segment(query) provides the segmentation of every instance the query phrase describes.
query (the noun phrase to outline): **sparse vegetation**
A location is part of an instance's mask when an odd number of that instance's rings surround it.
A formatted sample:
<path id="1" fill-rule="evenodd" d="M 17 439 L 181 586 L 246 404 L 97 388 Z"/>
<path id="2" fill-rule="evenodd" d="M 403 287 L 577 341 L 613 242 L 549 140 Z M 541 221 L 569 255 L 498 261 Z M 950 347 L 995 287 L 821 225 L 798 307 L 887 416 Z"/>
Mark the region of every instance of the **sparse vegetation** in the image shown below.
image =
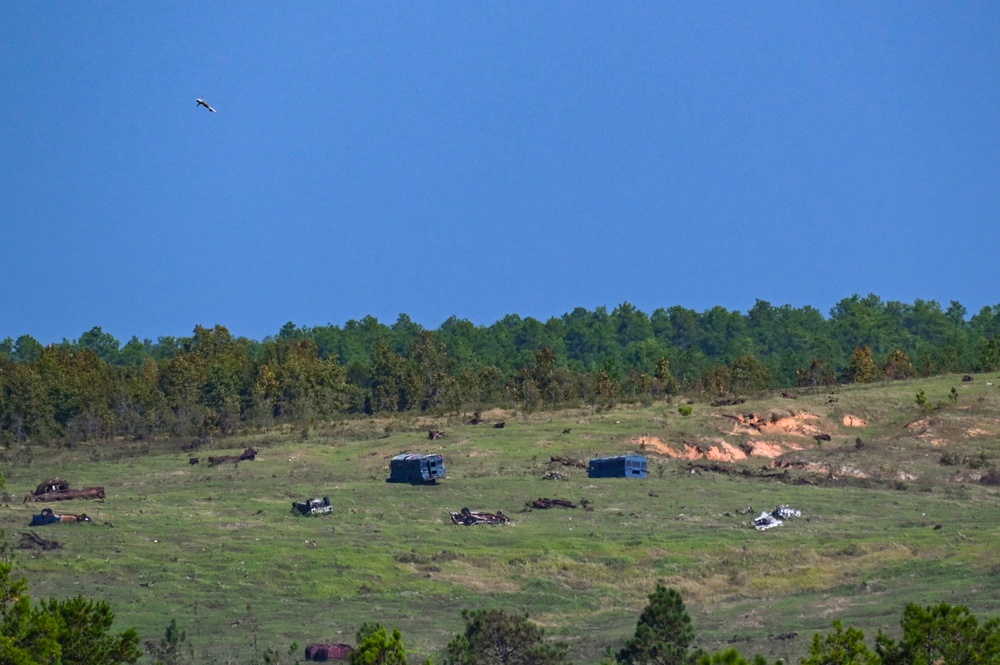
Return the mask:
<path id="1" fill-rule="evenodd" d="M 800 389 L 794 404 L 776 394 L 719 406 L 695 399 L 690 417 L 670 417 L 663 407 L 619 406 L 524 413 L 482 408 L 475 426 L 467 414 L 316 421 L 306 442 L 294 426 L 276 426 L 230 437 L 92 441 L 34 448 L 34 462 L 5 468 L 9 493 L 20 498 L 45 478 L 58 474 L 78 486 L 105 485 L 107 501 L 84 504 L 95 523 L 51 525 L 37 531 L 62 547 L 18 550 L 17 566 L 38 596 L 101 598 L 115 608 L 117 626 L 135 626 L 142 640 L 158 644 L 172 618 L 186 637 L 182 655 L 197 663 L 260 662 L 287 653 L 287 644 L 351 640 L 362 622 L 383 622 L 400 628 L 412 662 L 441 661 L 449 637 L 464 632 L 460 607 L 530 615 L 551 640 L 566 641 L 571 662 L 596 663 L 610 646 L 616 654 L 636 629 L 636 617 L 658 582 L 682 594 L 700 646 L 715 656 L 727 648 L 795 662 L 807 654 L 811 636 L 837 618 L 869 635 L 896 628 L 901 607 L 959 600 L 983 617 L 1000 611 L 993 545 L 1000 536 L 995 451 L 1000 394 L 980 376 L 962 383 L 955 376 L 837 387 L 833 403 L 829 391 Z M 389 457 L 431 446 L 446 459 L 448 477 L 432 488 L 385 484 Z M 655 472 L 643 481 L 588 479 L 584 470 L 558 461 L 635 452 L 642 444 Z M 463 508 L 506 512 L 515 522 L 510 527 L 453 526 L 446 513 Z M 802 510 L 802 516 L 764 533 L 750 528 L 750 519 L 780 503 Z M 260 452 L 256 461 L 216 467 L 188 464 L 188 457 L 239 452 L 250 445 Z M 290 502 L 329 494 L 335 511 L 327 518 L 295 518 Z M 0 528 L 21 532 L 39 504 L 13 503 L 0 514 Z M 944 408 L 914 419 L 914 395 L 921 389 L 929 401 L 944 401 L 955 386 L 963 408 Z M 542 496 L 571 498 L 580 508 L 518 512 L 527 500 Z M 817 431 L 833 435 L 820 450 L 814 438 Z M 552 469 L 566 475 L 557 483 L 542 477 Z M 444 431 L 446 436 L 429 442 L 429 429 Z"/>

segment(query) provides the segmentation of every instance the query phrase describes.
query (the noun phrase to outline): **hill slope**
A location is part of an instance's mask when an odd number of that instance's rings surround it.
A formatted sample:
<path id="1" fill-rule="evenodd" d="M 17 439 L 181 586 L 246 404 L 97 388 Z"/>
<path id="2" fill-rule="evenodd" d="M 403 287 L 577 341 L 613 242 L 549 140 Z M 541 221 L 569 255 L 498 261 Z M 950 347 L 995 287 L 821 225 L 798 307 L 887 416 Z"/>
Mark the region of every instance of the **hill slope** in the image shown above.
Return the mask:
<path id="1" fill-rule="evenodd" d="M 878 627 L 893 633 L 905 603 L 965 603 L 983 616 L 1000 614 L 1000 562 L 994 546 L 1000 536 L 1000 508 L 993 469 L 1000 461 L 1000 393 L 991 374 L 964 383 L 959 376 L 757 398 L 729 405 L 694 404 L 690 417 L 668 404 L 528 414 L 488 412 L 482 424 L 469 425 L 466 417 L 343 421 L 309 432 L 269 432 L 208 443 L 188 453 L 191 442 L 128 442 L 7 454 L 18 463 L 5 469 L 9 504 L 0 514 L 0 526 L 16 542 L 40 507 L 90 514 L 93 524 L 56 524 L 30 530 L 63 546 L 54 550 L 18 550 L 15 571 L 28 576 L 33 597 L 90 595 L 111 601 L 121 626 L 136 626 L 144 639 L 159 638 L 172 617 L 186 630 L 201 662 L 247 662 L 254 647 L 351 640 L 364 620 L 400 628 L 409 649 L 432 656 L 460 629 L 462 608 L 499 607 L 528 613 L 550 633 L 570 641 L 575 662 L 598 662 L 608 644 L 616 648 L 632 633 L 638 615 L 658 579 L 680 590 L 693 616 L 700 646 L 713 650 L 732 644 L 744 652 L 794 659 L 805 651 L 812 633 L 839 619 L 873 634 Z M 449 476 L 435 487 L 386 484 L 389 457 L 403 451 L 442 453 Z M 646 480 L 592 479 L 571 461 L 630 452 L 647 454 L 651 473 Z M 106 502 L 21 503 L 22 496 L 53 475 L 79 486 L 105 485 Z M 464 507 L 510 515 L 509 526 L 457 526 L 448 515 Z M 755 531 L 749 520 L 783 503 L 803 512 L 776 529 Z M 188 457 L 237 453 L 250 444 L 259 451 L 258 460 L 215 466 L 188 464 Z M 333 515 L 306 518 L 292 515 L 290 502 L 325 495 L 334 503 Z M 527 502 L 542 497 L 568 499 L 577 508 L 528 509 Z M 438 441 L 427 438 L 429 428 L 446 432 Z M 916 404 L 918 390 L 926 395 L 929 409 Z"/>

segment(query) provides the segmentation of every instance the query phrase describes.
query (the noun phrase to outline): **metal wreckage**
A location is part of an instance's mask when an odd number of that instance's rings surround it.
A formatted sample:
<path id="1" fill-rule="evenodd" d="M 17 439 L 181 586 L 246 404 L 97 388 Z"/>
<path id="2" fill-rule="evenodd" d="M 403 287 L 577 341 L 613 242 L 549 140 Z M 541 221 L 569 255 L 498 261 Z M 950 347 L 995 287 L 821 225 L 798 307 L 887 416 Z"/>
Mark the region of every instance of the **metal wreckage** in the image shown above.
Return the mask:
<path id="1" fill-rule="evenodd" d="M 458 512 L 450 512 L 451 518 L 454 524 L 469 526 L 480 524 L 489 524 L 493 525 L 510 524 L 511 520 L 499 510 L 495 513 L 472 511 L 468 507 L 464 507 Z"/>
<path id="2" fill-rule="evenodd" d="M 333 510 L 329 497 L 323 497 L 322 499 L 316 498 L 311 499 L 301 502 L 292 502 L 292 513 L 307 516 L 315 516 L 327 514 L 331 514 Z"/>
<path id="3" fill-rule="evenodd" d="M 801 511 L 782 504 L 778 506 L 771 512 L 762 512 L 758 517 L 753 520 L 753 525 L 756 530 L 761 531 L 776 527 L 782 525 L 784 521 L 792 517 L 801 517 Z"/>

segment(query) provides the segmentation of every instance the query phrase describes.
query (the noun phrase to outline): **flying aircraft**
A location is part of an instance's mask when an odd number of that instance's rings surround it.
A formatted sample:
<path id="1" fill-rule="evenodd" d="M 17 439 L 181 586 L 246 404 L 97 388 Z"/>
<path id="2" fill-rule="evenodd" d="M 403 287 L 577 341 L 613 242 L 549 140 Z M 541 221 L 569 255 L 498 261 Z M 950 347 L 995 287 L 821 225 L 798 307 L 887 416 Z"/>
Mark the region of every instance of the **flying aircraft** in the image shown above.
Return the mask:
<path id="1" fill-rule="evenodd" d="M 209 110 L 211 112 L 216 113 L 215 109 L 210 106 L 206 101 L 200 98 L 196 99 L 196 104 L 199 105 L 203 106 Z"/>

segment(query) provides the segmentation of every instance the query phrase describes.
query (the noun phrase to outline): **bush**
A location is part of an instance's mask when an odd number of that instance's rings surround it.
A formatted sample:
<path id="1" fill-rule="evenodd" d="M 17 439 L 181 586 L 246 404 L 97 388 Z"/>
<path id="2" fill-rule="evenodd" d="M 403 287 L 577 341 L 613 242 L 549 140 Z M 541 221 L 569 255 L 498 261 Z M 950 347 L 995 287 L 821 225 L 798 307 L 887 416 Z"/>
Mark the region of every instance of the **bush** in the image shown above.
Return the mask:
<path id="1" fill-rule="evenodd" d="M 693 406 L 689 405 L 679 405 L 678 410 L 679 414 L 683 416 L 690 416 L 693 412 Z"/>

